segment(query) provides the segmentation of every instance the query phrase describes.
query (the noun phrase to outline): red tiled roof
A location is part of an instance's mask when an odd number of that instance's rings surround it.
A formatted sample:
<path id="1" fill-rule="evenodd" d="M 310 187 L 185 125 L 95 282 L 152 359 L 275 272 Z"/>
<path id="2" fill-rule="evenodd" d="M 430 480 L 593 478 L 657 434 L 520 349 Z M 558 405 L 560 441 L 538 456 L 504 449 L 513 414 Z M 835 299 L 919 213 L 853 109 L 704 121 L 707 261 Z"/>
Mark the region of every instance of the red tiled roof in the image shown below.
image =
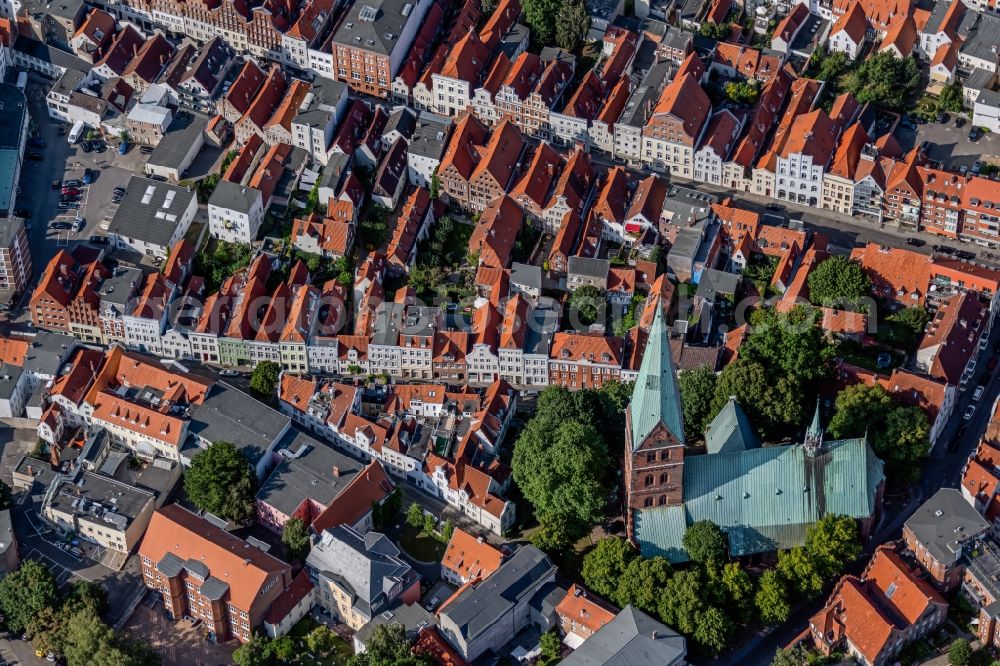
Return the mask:
<path id="1" fill-rule="evenodd" d="M 380 502 L 393 491 L 394 485 L 381 464 L 376 458 L 363 471 L 356 476 L 333 502 L 316 517 L 312 525 L 317 533 L 341 525 L 353 525 L 372 509 L 372 502 Z"/>

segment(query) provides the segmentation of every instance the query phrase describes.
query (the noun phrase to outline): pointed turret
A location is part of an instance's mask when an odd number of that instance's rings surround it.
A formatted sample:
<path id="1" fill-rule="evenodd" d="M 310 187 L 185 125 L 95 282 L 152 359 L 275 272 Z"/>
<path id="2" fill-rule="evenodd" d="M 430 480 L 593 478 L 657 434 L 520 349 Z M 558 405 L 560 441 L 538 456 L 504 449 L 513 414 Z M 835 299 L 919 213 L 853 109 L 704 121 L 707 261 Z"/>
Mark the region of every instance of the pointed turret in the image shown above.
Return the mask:
<path id="1" fill-rule="evenodd" d="M 822 451 L 823 437 L 824 430 L 821 424 L 820 402 L 818 397 L 816 408 L 812 422 L 806 433 L 803 445 L 808 455 L 815 455 Z"/>
<path id="2" fill-rule="evenodd" d="M 658 306 L 648 337 L 629 407 L 631 428 L 631 447 L 633 451 L 639 447 L 660 422 L 683 445 L 684 439 L 682 408 L 670 346 L 662 308 Z"/>

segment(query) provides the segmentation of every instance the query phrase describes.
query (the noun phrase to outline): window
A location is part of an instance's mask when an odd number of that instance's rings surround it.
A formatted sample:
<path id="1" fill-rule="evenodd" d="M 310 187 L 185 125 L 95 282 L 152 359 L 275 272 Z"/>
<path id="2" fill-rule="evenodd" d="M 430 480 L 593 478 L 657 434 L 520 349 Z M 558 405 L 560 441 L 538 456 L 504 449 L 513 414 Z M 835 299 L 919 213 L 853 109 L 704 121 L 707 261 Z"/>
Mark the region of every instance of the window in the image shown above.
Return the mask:
<path id="1" fill-rule="evenodd" d="M 648 487 L 653 485 L 654 479 L 653 475 L 650 474 L 645 476 L 644 483 L 645 486 Z"/>
<path id="2" fill-rule="evenodd" d="M 648 508 L 653 506 L 653 498 L 651 497 L 646 497 L 644 500 L 644 508 Z"/>

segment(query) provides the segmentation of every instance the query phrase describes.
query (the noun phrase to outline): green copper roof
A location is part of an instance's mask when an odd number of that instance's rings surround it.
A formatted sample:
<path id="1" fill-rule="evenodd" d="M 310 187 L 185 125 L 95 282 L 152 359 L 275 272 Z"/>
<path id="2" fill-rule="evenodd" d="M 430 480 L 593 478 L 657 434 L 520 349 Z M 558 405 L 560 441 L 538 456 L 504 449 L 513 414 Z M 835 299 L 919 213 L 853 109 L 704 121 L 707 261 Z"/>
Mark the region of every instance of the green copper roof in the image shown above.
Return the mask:
<path id="1" fill-rule="evenodd" d="M 821 422 L 820 403 L 818 398 L 816 408 L 812 422 L 807 432 L 807 439 L 814 438 L 818 440 L 822 439 L 824 431 Z"/>
<path id="2" fill-rule="evenodd" d="M 732 555 L 741 556 L 792 547 L 804 543 L 806 529 L 825 515 L 837 514 L 866 519 L 874 513 L 878 487 L 884 480 L 883 463 L 875 455 L 864 438 L 825 442 L 822 452 L 810 457 L 801 445 L 774 446 L 741 451 L 685 457 L 683 476 L 683 505 L 636 510 L 636 538 L 644 555 L 662 555 L 675 562 L 686 560 L 681 541 L 685 527 L 699 520 L 711 520 L 727 532 Z M 683 512 L 683 523 L 679 519 L 678 511 Z"/>
<path id="3" fill-rule="evenodd" d="M 630 412 L 633 450 L 637 449 L 660 421 L 673 434 L 680 443 L 684 443 L 684 432 L 680 396 L 666 328 L 661 307 L 657 307 L 644 352 L 629 408 Z"/>
<path id="4" fill-rule="evenodd" d="M 709 454 L 727 453 L 756 448 L 760 447 L 760 442 L 748 419 L 746 414 L 734 397 L 730 397 L 725 406 L 713 420 L 705 432 L 707 450 Z"/>

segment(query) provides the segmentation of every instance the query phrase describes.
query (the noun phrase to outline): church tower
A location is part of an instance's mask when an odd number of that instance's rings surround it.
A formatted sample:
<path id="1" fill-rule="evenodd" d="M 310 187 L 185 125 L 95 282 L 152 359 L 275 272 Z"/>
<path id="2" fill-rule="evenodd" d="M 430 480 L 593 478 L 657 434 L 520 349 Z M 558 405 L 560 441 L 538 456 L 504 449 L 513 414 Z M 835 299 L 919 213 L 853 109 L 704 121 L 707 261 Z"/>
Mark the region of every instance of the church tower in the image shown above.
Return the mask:
<path id="1" fill-rule="evenodd" d="M 625 511 L 629 538 L 634 541 L 635 511 L 682 504 L 683 500 L 684 431 L 681 401 L 662 307 L 657 307 L 642 358 L 631 401 L 626 410 L 626 417 L 624 481 L 626 506 Z"/>

